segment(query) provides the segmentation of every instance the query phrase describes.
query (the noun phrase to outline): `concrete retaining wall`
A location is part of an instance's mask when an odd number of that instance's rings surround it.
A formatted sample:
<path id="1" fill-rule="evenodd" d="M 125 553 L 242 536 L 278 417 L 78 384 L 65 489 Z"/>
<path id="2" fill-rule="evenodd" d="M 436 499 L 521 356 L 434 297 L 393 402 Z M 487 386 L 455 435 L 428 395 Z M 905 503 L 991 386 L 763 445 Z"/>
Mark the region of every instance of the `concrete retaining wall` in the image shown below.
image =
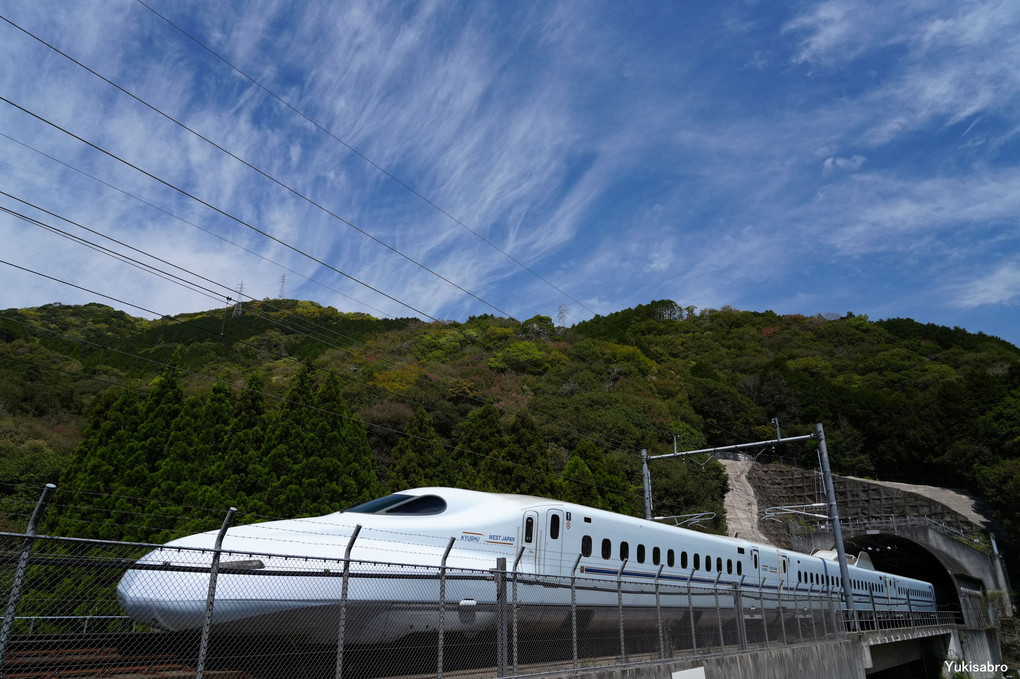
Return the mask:
<path id="1" fill-rule="evenodd" d="M 586 670 L 582 667 L 576 675 L 568 671 L 561 676 L 576 676 L 588 679 L 674 679 L 674 672 L 677 679 L 787 679 L 807 677 L 824 677 L 828 679 L 862 679 L 865 675 L 864 658 L 859 644 L 846 640 L 821 644 L 753 650 L 728 655 L 710 656 L 688 660 L 678 659 L 666 663 Z"/>

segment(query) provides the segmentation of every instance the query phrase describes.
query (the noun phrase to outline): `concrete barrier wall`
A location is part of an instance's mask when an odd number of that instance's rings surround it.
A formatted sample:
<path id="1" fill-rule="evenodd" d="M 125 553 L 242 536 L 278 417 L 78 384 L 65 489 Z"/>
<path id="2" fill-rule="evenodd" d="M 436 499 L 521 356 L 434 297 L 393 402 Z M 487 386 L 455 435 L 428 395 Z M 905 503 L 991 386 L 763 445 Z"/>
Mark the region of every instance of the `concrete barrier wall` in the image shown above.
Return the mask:
<path id="1" fill-rule="evenodd" d="M 754 650 L 687 660 L 679 659 L 664 663 L 586 670 L 582 668 L 575 674 L 568 672 L 562 676 L 574 676 L 586 679 L 675 679 L 716 679 L 800 679 L 806 677 L 823 677 L 827 679 L 862 679 L 865 675 L 865 661 L 859 644 L 847 640 L 821 644 Z"/>

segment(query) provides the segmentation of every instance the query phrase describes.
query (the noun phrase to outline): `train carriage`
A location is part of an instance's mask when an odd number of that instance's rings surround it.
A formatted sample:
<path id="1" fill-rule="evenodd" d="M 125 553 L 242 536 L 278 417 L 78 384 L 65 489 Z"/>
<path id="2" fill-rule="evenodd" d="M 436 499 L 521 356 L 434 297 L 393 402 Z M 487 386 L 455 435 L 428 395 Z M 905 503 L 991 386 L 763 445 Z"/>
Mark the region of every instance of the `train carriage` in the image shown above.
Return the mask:
<path id="1" fill-rule="evenodd" d="M 551 499 L 444 488 L 419 488 L 391 495 L 324 517 L 269 522 L 232 528 L 225 535 L 212 622 L 227 631 L 335 643 L 342 595 L 343 558 L 350 547 L 347 603 L 352 643 L 389 643 L 406 635 L 437 628 L 440 586 L 453 609 L 443 622 L 447 630 L 473 634 L 495 626 L 498 593 L 490 578 L 477 576 L 493 569 L 498 558 L 506 559 L 521 605 L 522 622 L 534 631 L 562 629 L 569 617 L 571 600 L 570 579 L 585 583 L 583 623 L 587 632 L 616 628 L 621 600 L 634 624 L 656 625 L 656 588 L 687 592 L 681 605 L 666 606 L 666 625 L 718 625 L 717 612 L 731 610 L 743 594 L 759 602 L 758 614 L 763 620 L 812 595 L 841 601 L 840 571 L 831 555 L 808 555 L 737 539 L 711 535 Z M 121 579 L 117 595 L 126 613 L 141 623 L 169 630 L 197 629 L 204 622 L 215 531 L 177 539 L 143 557 Z M 876 571 L 862 560 L 848 569 L 855 607 L 875 613 L 935 611 L 934 591 L 929 583 Z M 449 578 L 436 578 L 440 565 Z"/>

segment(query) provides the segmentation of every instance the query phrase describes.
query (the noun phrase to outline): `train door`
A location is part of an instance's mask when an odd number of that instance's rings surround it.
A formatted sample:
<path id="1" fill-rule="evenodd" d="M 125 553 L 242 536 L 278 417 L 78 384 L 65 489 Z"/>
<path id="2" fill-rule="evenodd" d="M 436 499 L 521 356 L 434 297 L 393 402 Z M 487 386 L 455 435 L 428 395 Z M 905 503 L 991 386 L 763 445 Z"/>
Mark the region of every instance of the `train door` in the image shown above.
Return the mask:
<path id="1" fill-rule="evenodd" d="M 761 586 L 763 581 L 759 550 L 756 548 L 751 548 L 751 555 L 752 559 L 751 563 L 754 573 L 759 589 Z"/>
<path id="2" fill-rule="evenodd" d="M 544 556 L 543 574 L 560 575 L 563 568 L 563 544 L 565 540 L 565 527 L 563 511 L 559 509 L 550 509 L 546 512 Z"/>
<path id="3" fill-rule="evenodd" d="M 538 572 L 541 563 L 540 534 L 540 517 L 538 512 L 529 510 L 524 513 L 520 544 L 524 549 L 519 566 L 520 569 L 529 570 L 533 572 Z"/>
<path id="4" fill-rule="evenodd" d="M 779 578 L 780 580 L 780 586 L 789 589 L 790 585 L 789 580 L 789 557 L 784 554 L 781 558 Z"/>

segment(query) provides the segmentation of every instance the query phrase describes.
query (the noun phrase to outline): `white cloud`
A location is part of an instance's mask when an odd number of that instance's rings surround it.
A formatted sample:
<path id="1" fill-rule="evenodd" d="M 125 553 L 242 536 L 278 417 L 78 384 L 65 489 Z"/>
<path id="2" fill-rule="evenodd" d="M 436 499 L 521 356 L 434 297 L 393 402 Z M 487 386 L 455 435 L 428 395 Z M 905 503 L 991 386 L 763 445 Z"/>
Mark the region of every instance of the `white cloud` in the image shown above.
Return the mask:
<path id="1" fill-rule="evenodd" d="M 859 170 L 863 166 L 866 161 L 865 157 L 858 155 L 854 155 L 850 157 L 830 156 L 823 161 L 823 169 L 827 172 L 836 170 L 853 171 Z"/>
<path id="2" fill-rule="evenodd" d="M 958 308 L 969 308 L 987 305 L 1016 304 L 1020 299 L 1020 260 L 1000 264 L 990 271 L 976 276 L 973 280 L 954 286 L 947 291 L 951 305 Z"/>

